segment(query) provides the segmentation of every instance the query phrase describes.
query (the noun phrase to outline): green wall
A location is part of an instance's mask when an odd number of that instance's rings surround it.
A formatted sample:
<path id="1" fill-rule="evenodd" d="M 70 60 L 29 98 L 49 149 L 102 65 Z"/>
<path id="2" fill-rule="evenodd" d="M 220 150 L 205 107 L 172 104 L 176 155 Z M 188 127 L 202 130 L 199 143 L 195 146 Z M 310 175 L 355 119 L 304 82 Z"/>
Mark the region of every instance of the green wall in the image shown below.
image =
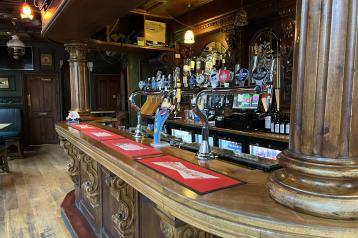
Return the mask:
<path id="1" fill-rule="evenodd" d="M 26 46 L 32 46 L 33 54 L 34 70 L 6 70 L 0 69 L 0 77 L 5 77 L 9 79 L 10 88 L 5 90 L 0 89 L 0 107 L 23 107 L 24 76 L 26 74 L 54 73 L 58 75 L 58 79 L 60 79 L 60 62 L 65 58 L 65 52 L 63 46 L 45 41 L 29 41 L 23 40 Z M 40 53 L 51 53 L 53 56 L 53 62 L 54 66 L 52 68 L 44 69 L 40 69 Z M 6 45 L 7 39 L 0 39 L 0 45 Z M 59 87 L 60 89 L 60 80 L 58 80 Z M 0 57 L 5 57 L 3 56 L 0 55 Z"/>

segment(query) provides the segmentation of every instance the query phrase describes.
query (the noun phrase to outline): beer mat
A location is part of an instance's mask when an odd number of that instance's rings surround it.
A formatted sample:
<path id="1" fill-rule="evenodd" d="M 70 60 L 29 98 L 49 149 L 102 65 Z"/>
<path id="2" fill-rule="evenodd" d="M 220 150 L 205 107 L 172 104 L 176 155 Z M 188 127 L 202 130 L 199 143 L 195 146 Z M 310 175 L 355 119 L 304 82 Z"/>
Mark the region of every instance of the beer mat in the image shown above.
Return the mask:
<path id="1" fill-rule="evenodd" d="M 99 128 L 89 124 L 85 123 L 80 123 L 78 124 L 70 124 L 70 128 L 71 127 L 80 131 L 91 130 L 95 130 L 99 129 Z"/>
<path id="2" fill-rule="evenodd" d="M 139 157 L 145 157 L 149 156 L 160 155 L 162 151 L 159 151 L 149 146 L 138 143 L 129 139 L 120 139 L 116 140 L 110 140 L 102 141 L 103 144 L 112 149 L 122 154 L 131 158 L 135 158 L 139 159 Z"/>
<path id="3" fill-rule="evenodd" d="M 103 129 L 98 128 L 95 130 L 89 130 L 91 129 L 80 131 L 84 134 L 98 141 L 112 140 L 116 139 L 120 139 L 124 138 L 124 137 L 114 133 L 108 131 Z"/>
<path id="4" fill-rule="evenodd" d="M 223 189 L 245 184 L 245 182 L 235 179 L 211 170 L 207 169 L 186 161 L 169 155 L 166 155 L 161 157 L 149 158 L 142 159 L 137 161 L 148 167 L 173 180 L 187 188 L 201 195 L 216 191 Z"/>

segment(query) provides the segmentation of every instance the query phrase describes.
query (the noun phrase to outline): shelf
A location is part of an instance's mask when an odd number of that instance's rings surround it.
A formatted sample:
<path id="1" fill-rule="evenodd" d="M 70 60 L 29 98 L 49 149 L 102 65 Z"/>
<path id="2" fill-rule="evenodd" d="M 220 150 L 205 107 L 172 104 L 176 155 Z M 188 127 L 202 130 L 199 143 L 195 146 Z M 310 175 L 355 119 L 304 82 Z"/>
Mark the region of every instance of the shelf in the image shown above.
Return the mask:
<path id="1" fill-rule="evenodd" d="M 250 137 L 275 141 L 278 141 L 288 143 L 289 141 L 289 136 L 287 135 L 283 135 L 270 133 L 255 131 L 249 132 L 251 131 L 243 131 L 231 129 L 222 128 L 214 126 L 209 126 L 209 130 L 212 132 L 222 132 L 245 136 Z M 169 119 L 165 122 L 167 123 L 174 124 L 174 125 L 191 127 L 196 128 L 202 128 L 202 124 L 198 122 L 184 120 L 182 119 Z M 142 115 L 143 118 L 155 119 L 154 118 L 153 116 L 148 116 Z"/>
<path id="2" fill-rule="evenodd" d="M 141 52 L 145 51 L 150 52 L 175 52 L 174 48 L 155 46 L 139 46 L 137 45 L 120 43 L 103 41 L 99 40 L 90 39 L 88 42 L 88 47 L 93 50 L 103 51 L 106 50 L 112 51 L 129 52 Z"/>

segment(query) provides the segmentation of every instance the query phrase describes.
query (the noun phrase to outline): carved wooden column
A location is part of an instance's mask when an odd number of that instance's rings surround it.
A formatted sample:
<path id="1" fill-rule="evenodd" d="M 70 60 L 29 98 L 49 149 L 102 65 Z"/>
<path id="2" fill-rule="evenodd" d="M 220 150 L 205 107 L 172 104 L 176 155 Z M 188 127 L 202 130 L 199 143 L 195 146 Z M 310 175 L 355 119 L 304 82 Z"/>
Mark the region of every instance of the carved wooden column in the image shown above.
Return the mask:
<path id="1" fill-rule="evenodd" d="M 88 78 L 88 74 L 87 61 L 86 56 L 88 52 L 87 45 L 82 43 L 72 43 L 64 45 L 69 54 L 70 76 L 71 103 L 71 111 L 76 111 L 81 114 L 85 114 L 89 112 L 89 93 Z"/>
<path id="2" fill-rule="evenodd" d="M 298 0 L 297 7 L 296 27 L 291 110 L 291 132 L 289 149 L 279 155 L 279 162 L 285 168 L 272 174 L 268 183 L 268 188 L 271 195 L 278 202 L 299 211 L 319 216 L 340 219 L 358 219 L 358 73 L 357 69 L 358 59 L 358 0 Z"/>

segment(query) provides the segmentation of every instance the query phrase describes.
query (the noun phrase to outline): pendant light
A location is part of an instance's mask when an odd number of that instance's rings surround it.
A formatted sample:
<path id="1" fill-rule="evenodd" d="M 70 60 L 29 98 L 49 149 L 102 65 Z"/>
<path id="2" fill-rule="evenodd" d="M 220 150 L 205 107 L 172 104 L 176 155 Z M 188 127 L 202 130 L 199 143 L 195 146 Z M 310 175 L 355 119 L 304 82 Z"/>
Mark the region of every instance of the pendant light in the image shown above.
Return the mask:
<path id="1" fill-rule="evenodd" d="M 22 5 L 20 16 L 21 16 L 21 19 L 26 20 L 32 20 L 34 16 L 33 16 L 31 7 L 30 6 L 26 1 L 26 0 L 25 1 Z"/>
<path id="2" fill-rule="evenodd" d="M 243 0 L 241 0 L 241 8 L 238 12 L 235 17 L 235 21 L 234 25 L 240 27 L 248 25 L 248 21 L 247 12 L 244 10 L 243 5 Z"/>
<path id="3" fill-rule="evenodd" d="M 184 43 L 187 44 L 193 44 L 195 43 L 194 32 L 190 29 L 191 30 L 187 30 L 185 33 L 184 38 Z"/>
<path id="4" fill-rule="evenodd" d="M 191 29 L 190 29 L 186 31 L 184 35 L 184 43 L 187 44 L 193 44 L 195 43 L 195 39 L 193 30 Z M 189 8 L 187 9 L 190 9 L 192 5 L 191 6 L 191 1 L 189 0 L 188 3 L 187 7 Z M 188 14 L 190 14 L 189 11 Z"/>

